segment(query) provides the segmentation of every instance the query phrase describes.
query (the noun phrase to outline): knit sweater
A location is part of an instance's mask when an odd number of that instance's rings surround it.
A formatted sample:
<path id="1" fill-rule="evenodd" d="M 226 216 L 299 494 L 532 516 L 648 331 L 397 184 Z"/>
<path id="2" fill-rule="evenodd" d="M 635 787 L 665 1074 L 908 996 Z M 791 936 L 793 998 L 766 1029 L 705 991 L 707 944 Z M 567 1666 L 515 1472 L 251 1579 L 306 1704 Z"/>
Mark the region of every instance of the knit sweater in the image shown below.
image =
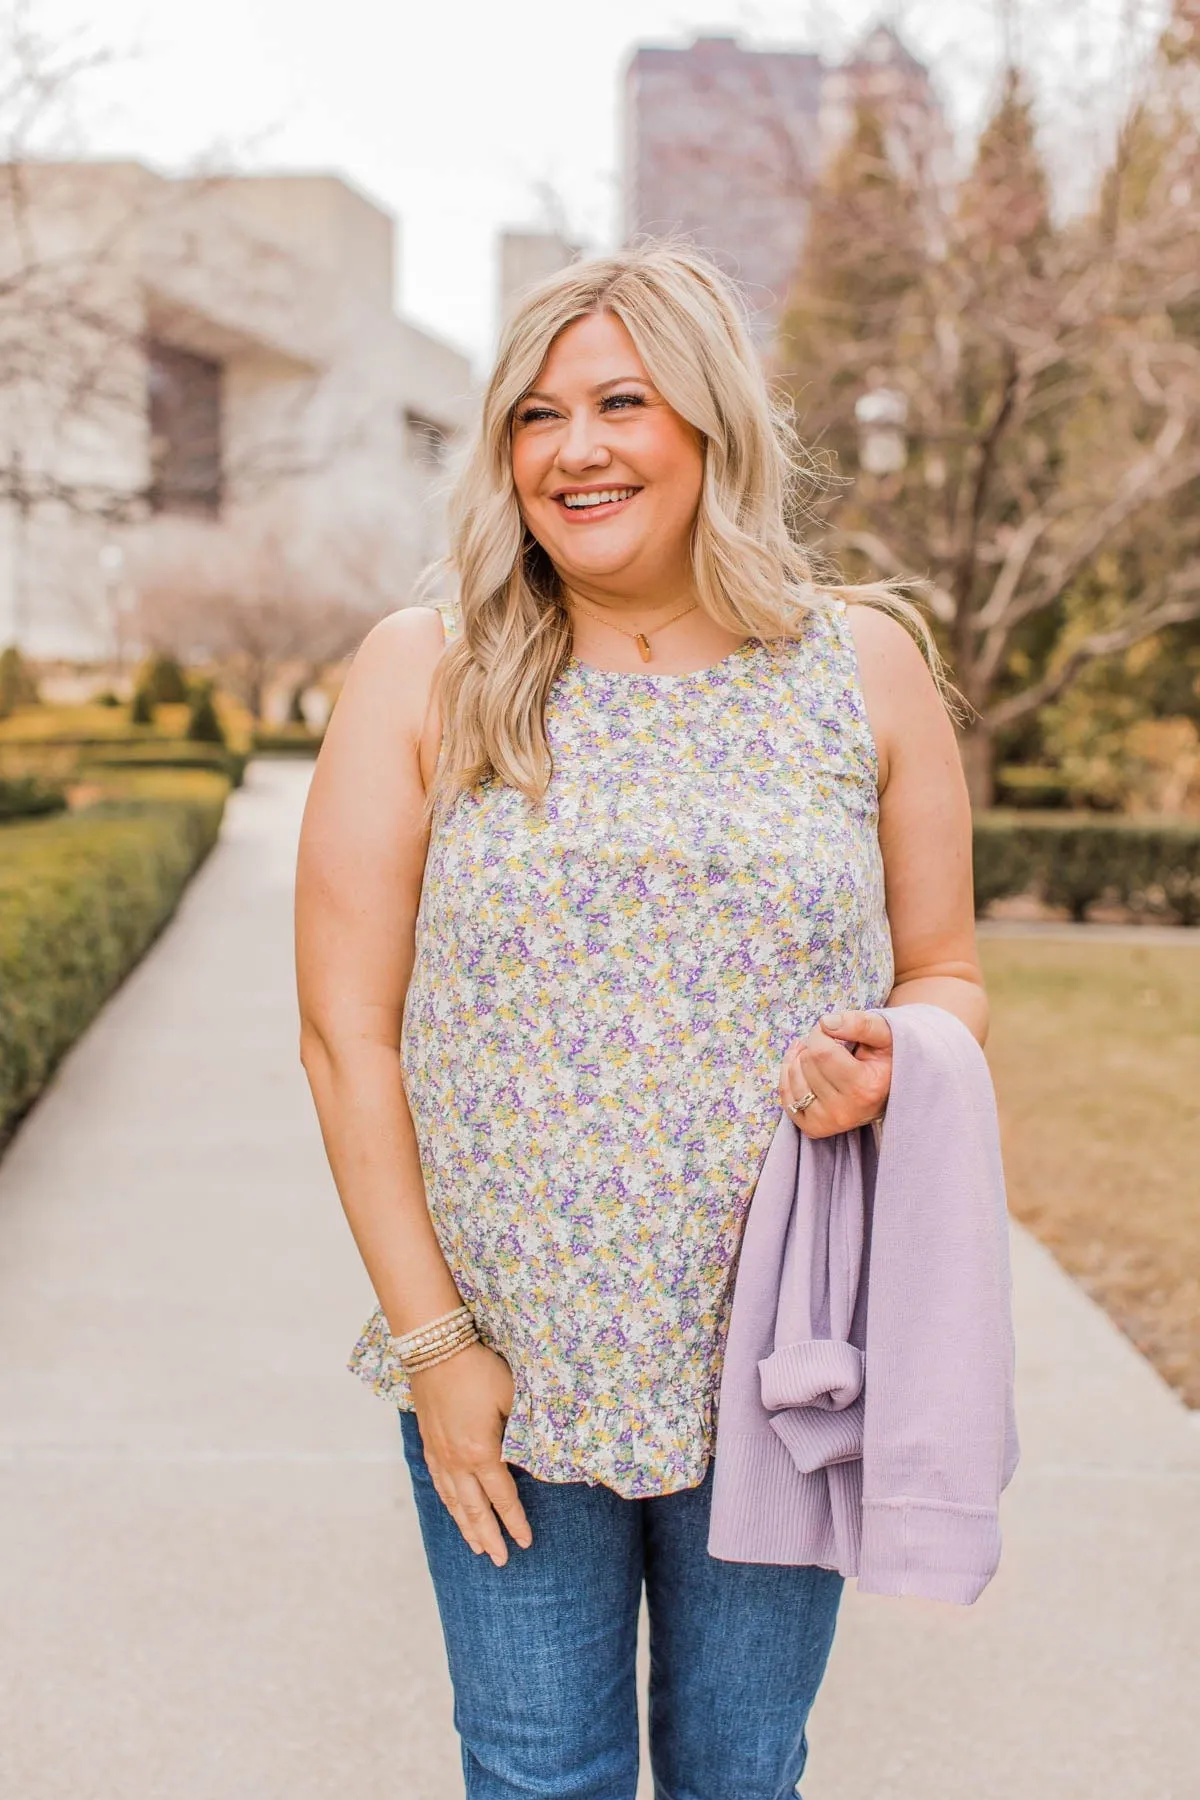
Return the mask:
<path id="1" fill-rule="evenodd" d="M 718 1413 L 709 1552 L 720 1559 L 752 1563 L 815 1564 L 858 1577 L 859 1590 L 971 1604 L 991 1579 L 1001 1554 L 997 1502 L 1017 1463 L 1007 1214 L 994 1094 L 985 1056 L 965 1026 L 941 1007 L 915 1004 L 880 1010 L 893 1032 L 893 1074 L 884 1125 L 809 1141 L 783 1113 L 761 1170 L 748 1215 L 734 1289 Z"/>

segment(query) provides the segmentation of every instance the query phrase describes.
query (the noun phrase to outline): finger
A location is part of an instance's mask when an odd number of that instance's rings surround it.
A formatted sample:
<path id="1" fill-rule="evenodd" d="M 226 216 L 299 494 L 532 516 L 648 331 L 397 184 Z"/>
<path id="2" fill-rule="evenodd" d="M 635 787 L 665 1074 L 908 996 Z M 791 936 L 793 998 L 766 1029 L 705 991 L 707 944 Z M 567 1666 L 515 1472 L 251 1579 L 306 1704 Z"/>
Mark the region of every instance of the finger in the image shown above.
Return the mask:
<path id="1" fill-rule="evenodd" d="M 823 1096 L 827 1098 L 832 1090 L 825 1078 L 818 1073 L 815 1060 L 803 1051 L 791 1063 L 781 1084 L 781 1102 L 799 1126 L 815 1111 Z M 799 1112 L 792 1109 L 807 1098 L 811 1093 L 816 1098 Z"/>
<path id="2" fill-rule="evenodd" d="M 456 1517 L 461 1514 L 460 1529 L 472 1547 L 488 1555 L 496 1567 L 504 1566 L 508 1559 L 508 1552 L 496 1515 L 484 1490 L 473 1473 L 460 1471 L 456 1474 L 455 1485 L 458 1502 Z"/>
<path id="3" fill-rule="evenodd" d="M 819 1021 L 820 1028 L 827 1036 L 843 1041 L 850 1041 L 878 1049 L 891 1048 L 892 1034 L 889 1022 L 876 1012 L 847 1011 L 827 1014 Z"/>
<path id="4" fill-rule="evenodd" d="M 520 1547 L 528 1549 L 532 1542 L 532 1531 L 520 1500 L 516 1483 L 505 1464 L 501 1462 L 490 1468 L 479 1471 L 477 1477 L 489 1501 L 510 1534 Z"/>
<path id="5" fill-rule="evenodd" d="M 484 1548 L 473 1530 L 460 1504 L 453 1483 L 440 1474 L 434 1474 L 431 1468 L 435 1491 L 474 1554 L 480 1554 Z"/>
<path id="6" fill-rule="evenodd" d="M 849 1047 L 832 1039 L 820 1037 L 806 1052 L 804 1064 L 810 1085 L 819 1097 L 829 1098 L 850 1096 L 859 1092 L 863 1082 L 864 1065 L 855 1057 Z"/>

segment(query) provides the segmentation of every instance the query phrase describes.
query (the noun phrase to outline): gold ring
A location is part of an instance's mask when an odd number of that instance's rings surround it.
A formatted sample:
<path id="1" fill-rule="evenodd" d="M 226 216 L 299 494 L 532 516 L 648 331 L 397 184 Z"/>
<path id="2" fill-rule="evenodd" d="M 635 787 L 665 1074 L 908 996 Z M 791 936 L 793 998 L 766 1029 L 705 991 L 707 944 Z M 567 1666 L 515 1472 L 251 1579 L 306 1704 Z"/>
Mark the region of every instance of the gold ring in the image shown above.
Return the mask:
<path id="1" fill-rule="evenodd" d="M 789 1103 L 788 1110 L 794 1115 L 805 1111 L 818 1099 L 814 1091 L 810 1090 L 796 1103 Z"/>

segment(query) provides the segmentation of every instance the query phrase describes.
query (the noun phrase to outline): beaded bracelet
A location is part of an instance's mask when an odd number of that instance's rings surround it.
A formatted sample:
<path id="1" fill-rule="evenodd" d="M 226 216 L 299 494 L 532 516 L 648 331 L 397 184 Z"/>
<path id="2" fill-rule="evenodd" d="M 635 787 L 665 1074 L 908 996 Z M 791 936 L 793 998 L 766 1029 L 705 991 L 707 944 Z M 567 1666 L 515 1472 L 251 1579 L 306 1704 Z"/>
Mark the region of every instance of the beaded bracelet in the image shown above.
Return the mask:
<path id="1" fill-rule="evenodd" d="M 480 1339 L 471 1309 L 463 1305 L 411 1332 L 390 1339 L 390 1346 L 406 1374 L 411 1375 L 442 1362 Z"/>

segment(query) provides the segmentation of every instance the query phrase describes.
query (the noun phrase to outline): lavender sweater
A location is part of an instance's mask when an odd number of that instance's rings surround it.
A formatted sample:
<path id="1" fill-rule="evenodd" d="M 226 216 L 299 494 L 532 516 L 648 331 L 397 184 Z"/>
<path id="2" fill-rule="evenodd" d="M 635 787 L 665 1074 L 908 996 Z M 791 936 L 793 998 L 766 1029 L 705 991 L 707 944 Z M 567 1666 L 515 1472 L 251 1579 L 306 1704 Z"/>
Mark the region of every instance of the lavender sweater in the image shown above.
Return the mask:
<path id="1" fill-rule="evenodd" d="M 997 1502 L 1017 1463 L 1006 1203 L 993 1090 L 985 1057 L 966 1027 L 943 1008 L 916 1003 L 882 1010 L 893 1032 L 893 1076 L 885 1124 L 810 1142 L 783 1113 L 763 1166 L 749 1212 L 736 1277 L 718 1413 L 709 1553 L 721 1559 L 753 1563 L 816 1564 L 858 1577 L 859 1590 L 971 1604 L 993 1576 L 1001 1553 Z"/>

